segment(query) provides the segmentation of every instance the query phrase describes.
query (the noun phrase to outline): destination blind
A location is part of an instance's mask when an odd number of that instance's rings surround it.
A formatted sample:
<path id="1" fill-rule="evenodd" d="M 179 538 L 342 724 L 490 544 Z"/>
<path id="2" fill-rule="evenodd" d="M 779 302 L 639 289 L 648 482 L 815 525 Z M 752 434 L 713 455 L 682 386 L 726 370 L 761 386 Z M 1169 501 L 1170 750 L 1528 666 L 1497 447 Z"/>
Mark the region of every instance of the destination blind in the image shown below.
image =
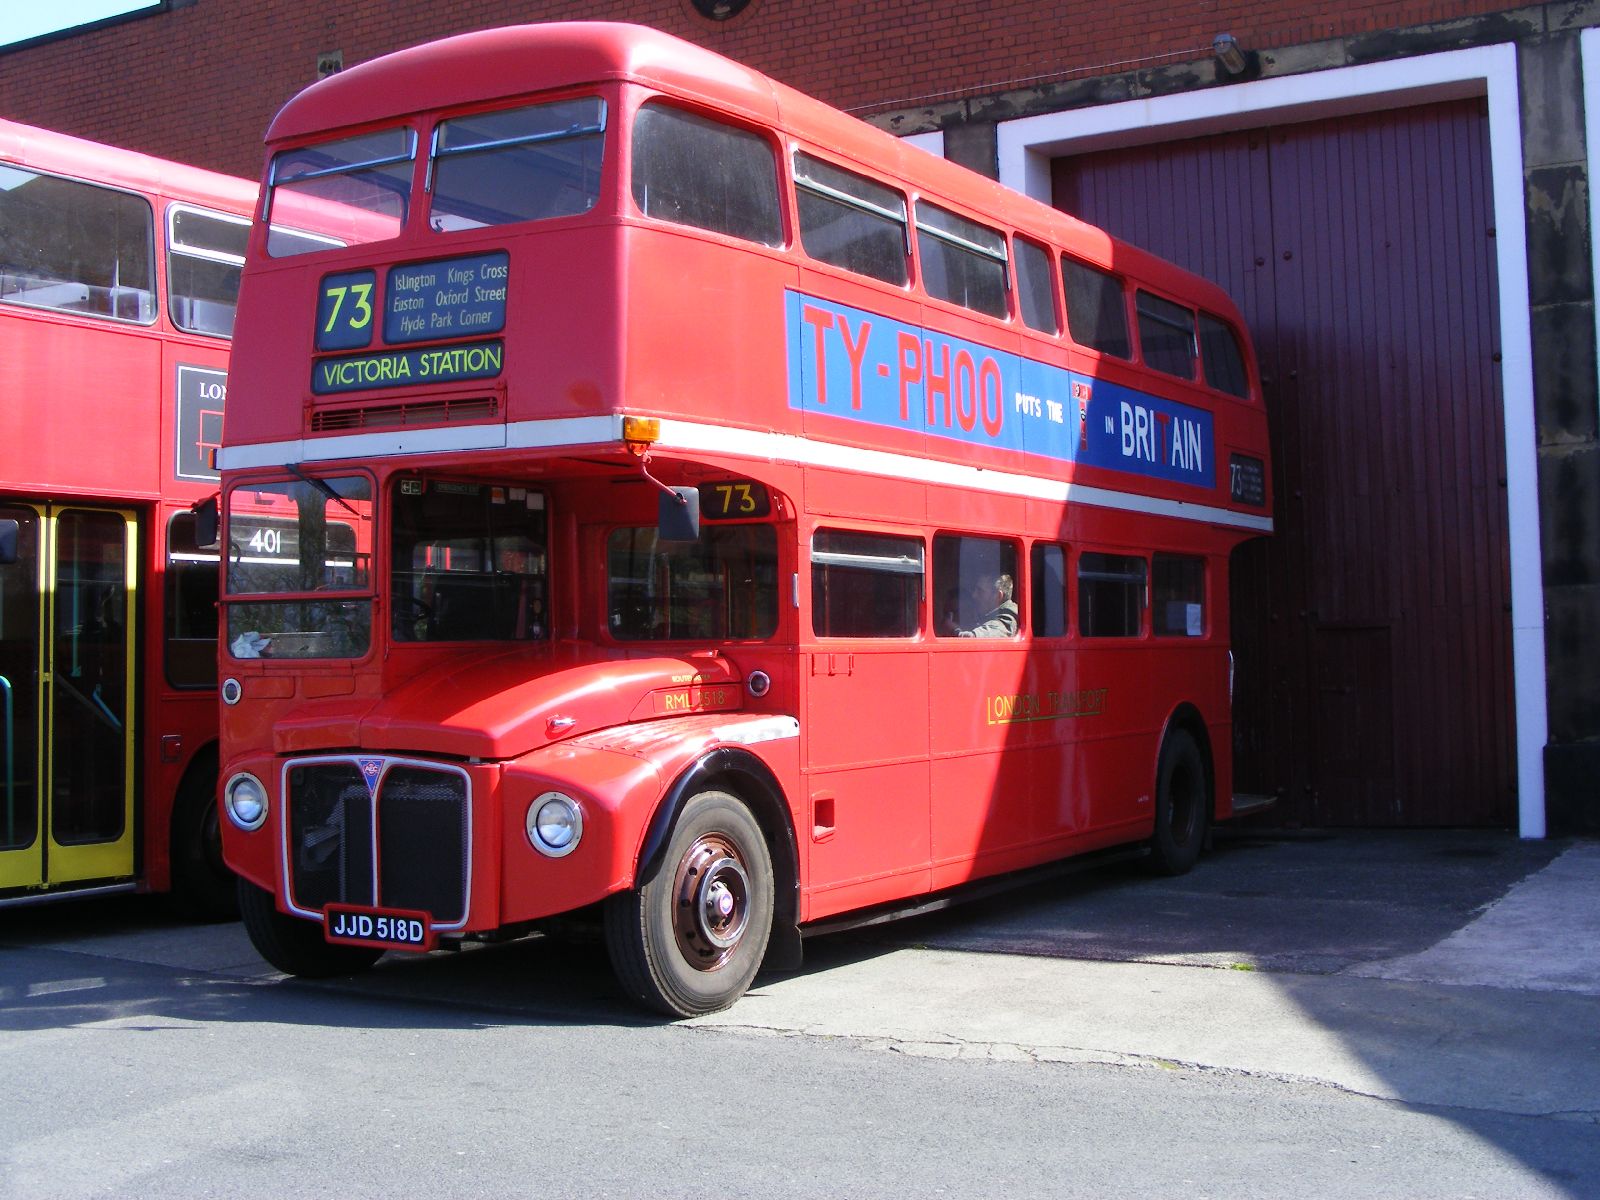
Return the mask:
<path id="1" fill-rule="evenodd" d="M 391 267 L 383 290 L 381 345 L 447 341 L 475 334 L 494 334 L 505 329 L 510 254 L 499 252 Z M 374 351 L 321 359 L 312 365 L 312 394 L 324 395 L 382 387 L 493 378 L 503 371 L 504 344 L 499 338 L 447 345 Z M 317 307 L 316 346 L 318 350 L 360 351 L 372 345 L 376 321 L 377 271 L 365 270 L 329 275 L 322 280 Z"/>

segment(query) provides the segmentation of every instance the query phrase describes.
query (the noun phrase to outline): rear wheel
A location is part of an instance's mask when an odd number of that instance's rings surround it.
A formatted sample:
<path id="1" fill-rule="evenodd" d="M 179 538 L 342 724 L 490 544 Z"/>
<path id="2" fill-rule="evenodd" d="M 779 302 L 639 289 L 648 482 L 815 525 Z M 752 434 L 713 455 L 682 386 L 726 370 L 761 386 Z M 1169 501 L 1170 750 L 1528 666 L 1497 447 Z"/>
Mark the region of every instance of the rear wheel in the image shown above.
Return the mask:
<path id="1" fill-rule="evenodd" d="M 770 933 L 774 900 L 773 874 L 767 845 L 752 813 L 734 796 L 718 790 L 692 796 L 680 814 L 662 863 L 654 877 L 633 890 L 611 897 L 605 908 L 606 943 L 613 967 L 624 989 L 642 1004 L 672 1016 L 693 1016 L 725 1009 L 745 993 L 761 965 Z"/>
<path id="2" fill-rule="evenodd" d="M 1192 735 L 1181 728 L 1169 732 L 1163 745 L 1158 763 L 1154 833 L 1151 842 L 1150 866 L 1156 873 L 1172 876 L 1187 873 L 1197 862 L 1204 840 L 1211 808 L 1210 790 L 1204 759 Z"/>
<path id="3" fill-rule="evenodd" d="M 332 944 L 325 941 L 321 925 L 314 921 L 288 916 L 277 911 L 272 894 L 241 878 L 238 882 L 238 899 L 241 918 L 252 943 L 260 955 L 272 966 L 288 974 L 304 978 L 324 978 L 358 973 L 369 969 L 384 952 L 380 949 Z"/>
<path id="4" fill-rule="evenodd" d="M 217 796 L 217 769 L 214 761 L 197 761 L 187 774 L 175 798 L 170 833 L 170 850 L 174 901 L 187 916 L 202 920 L 231 920 L 239 917 L 236 878 L 223 862 Z"/>

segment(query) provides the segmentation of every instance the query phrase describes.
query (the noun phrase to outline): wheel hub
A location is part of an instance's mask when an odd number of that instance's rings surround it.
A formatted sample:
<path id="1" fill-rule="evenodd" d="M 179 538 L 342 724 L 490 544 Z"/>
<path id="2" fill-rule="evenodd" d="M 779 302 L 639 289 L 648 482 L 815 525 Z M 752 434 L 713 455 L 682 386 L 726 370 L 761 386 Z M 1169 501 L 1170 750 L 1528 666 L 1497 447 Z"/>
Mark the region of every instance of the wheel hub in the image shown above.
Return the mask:
<path id="1" fill-rule="evenodd" d="M 675 935 L 687 961 L 702 970 L 712 970 L 724 964 L 742 940 L 750 918 L 750 880 L 738 850 L 724 835 L 709 834 L 695 841 L 680 861 L 675 877 Z"/>

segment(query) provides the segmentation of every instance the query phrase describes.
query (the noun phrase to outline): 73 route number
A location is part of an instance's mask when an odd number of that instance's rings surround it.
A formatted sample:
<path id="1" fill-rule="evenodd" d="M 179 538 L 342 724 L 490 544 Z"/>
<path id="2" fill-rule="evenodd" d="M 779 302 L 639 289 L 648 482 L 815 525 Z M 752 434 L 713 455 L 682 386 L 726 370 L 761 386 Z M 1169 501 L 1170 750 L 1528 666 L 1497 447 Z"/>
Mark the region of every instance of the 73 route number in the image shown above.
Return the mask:
<path id="1" fill-rule="evenodd" d="M 733 480 L 722 482 L 700 484 L 699 489 L 702 520 L 723 520 L 757 519 L 767 516 L 771 509 L 769 495 L 764 485 L 750 480 Z"/>
<path id="2" fill-rule="evenodd" d="M 318 297 L 316 332 L 316 349 L 333 350 L 363 348 L 370 344 L 375 323 L 373 299 L 376 289 L 375 271 L 367 270 L 329 275 L 322 280 Z"/>

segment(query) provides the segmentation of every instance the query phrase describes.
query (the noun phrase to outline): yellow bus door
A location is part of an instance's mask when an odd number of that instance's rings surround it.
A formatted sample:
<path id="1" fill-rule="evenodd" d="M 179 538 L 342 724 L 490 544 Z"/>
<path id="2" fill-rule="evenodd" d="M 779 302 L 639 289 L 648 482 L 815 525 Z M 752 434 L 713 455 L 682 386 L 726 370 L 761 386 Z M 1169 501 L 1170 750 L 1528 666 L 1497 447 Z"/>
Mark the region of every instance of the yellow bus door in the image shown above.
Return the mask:
<path id="1" fill-rule="evenodd" d="M 124 510 L 0 503 L 0 519 L 18 522 L 18 553 L 14 562 L 0 566 L 0 848 L 0 890 L 127 878 L 134 874 L 134 821 L 135 575 L 137 533 L 134 515 Z"/>

